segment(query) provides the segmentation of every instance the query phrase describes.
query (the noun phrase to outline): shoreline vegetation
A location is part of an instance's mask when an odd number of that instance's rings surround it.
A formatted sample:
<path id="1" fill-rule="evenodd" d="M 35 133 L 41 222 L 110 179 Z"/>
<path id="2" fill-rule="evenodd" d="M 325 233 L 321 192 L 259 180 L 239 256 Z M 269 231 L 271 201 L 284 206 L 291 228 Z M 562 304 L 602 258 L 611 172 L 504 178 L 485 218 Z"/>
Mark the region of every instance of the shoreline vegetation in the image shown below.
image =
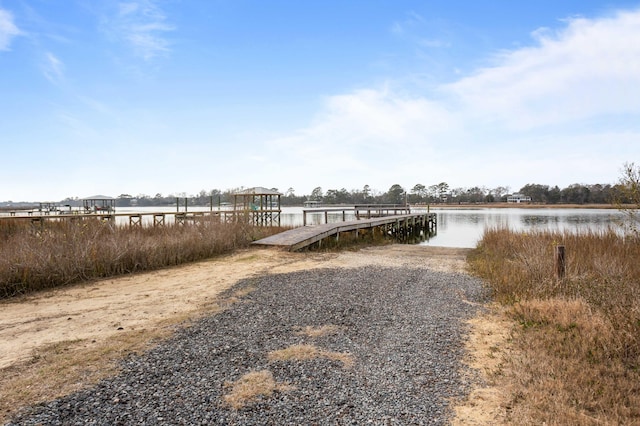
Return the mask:
<path id="1" fill-rule="evenodd" d="M 502 305 L 506 314 L 513 324 L 512 351 L 505 356 L 501 368 L 493 377 L 496 386 L 505 392 L 505 416 L 509 424 L 570 424 L 574 425 L 637 424 L 640 420 L 640 262 L 640 242 L 637 235 L 624 237 L 612 231 L 575 233 L 544 231 L 520 233 L 504 229 L 487 230 L 478 245 L 467 258 L 471 272 L 486 280 L 495 300 Z M 553 250 L 559 243 L 566 247 L 566 275 L 561 279 L 555 278 Z"/>
<path id="2" fill-rule="evenodd" d="M 256 227 L 239 223 L 227 224 L 206 220 L 196 225 L 170 225 L 162 227 L 121 227 L 95 219 L 77 223 L 69 221 L 50 223 L 41 228 L 34 228 L 29 223 L 10 221 L 0 221 L 0 299 L 8 298 L 41 290 L 97 279 L 159 269 L 206 259 L 229 253 L 237 249 L 248 247 L 251 242 L 287 229 L 280 227 Z"/>

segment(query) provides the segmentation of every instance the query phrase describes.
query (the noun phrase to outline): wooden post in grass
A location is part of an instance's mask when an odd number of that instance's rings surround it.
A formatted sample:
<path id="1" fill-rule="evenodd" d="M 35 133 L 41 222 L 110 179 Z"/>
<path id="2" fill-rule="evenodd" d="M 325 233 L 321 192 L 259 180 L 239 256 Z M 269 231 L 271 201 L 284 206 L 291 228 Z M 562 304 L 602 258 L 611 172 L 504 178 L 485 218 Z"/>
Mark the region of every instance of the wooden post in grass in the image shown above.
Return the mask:
<path id="1" fill-rule="evenodd" d="M 554 250 L 555 268 L 556 278 L 560 280 L 564 278 L 566 272 L 565 245 L 556 245 Z"/>

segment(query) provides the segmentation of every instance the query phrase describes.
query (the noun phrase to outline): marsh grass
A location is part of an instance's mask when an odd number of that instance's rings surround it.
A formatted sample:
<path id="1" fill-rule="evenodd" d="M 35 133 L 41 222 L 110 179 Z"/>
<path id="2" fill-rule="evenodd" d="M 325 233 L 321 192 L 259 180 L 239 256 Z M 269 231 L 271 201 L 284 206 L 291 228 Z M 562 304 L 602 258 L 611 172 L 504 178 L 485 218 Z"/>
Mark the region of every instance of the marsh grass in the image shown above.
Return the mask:
<path id="1" fill-rule="evenodd" d="M 469 258 L 471 270 L 488 281 L 497 301 L 509 306 L 510 315 L 520 325 L 513 343 L 518 350 L 505 362 L 511 397 L 507 407 L 511 424 L 566 424 L 585 425 L 608 424 L 640 424 L 640 241 L 633 237 L 624 238 L 612 230 L 601 232 L 568 233 L 545 231 L 518 233 L 503 229 L 487 230 L 481 241 Z M 564 279 L 558 280 L 554 274 L 553 248 L 557 243 L 566 246 L 567 273 Z"/>
<path id="2" fill-rule="evenodd" d="M 84 220 L 73 222 L 68 221 L 47 223 L 44 227 L 34 227 L 29 223 L 9 221 L 0 222 L 0 299 L 35 291 L 93 279 L 161 268 L 214 257 L 249 245 L 252 241 L 283 230 L 275 227 L 254 227 L 243 224 L 223 224 L 212 221 L 203 221 L 196 224 L 141 228 L 120 227 L 97 220 Z"/>

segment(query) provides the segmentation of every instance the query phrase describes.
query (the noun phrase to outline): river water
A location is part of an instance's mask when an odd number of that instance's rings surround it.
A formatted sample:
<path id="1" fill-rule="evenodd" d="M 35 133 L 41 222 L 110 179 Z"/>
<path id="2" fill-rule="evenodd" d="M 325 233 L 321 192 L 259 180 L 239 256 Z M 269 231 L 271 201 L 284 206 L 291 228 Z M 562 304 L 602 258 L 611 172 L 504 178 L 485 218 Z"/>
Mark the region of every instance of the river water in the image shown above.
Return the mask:
<path id="1" fill-rule="evenodd" d="M 437 214 L 438 226 L 436 235 L 421 243 L 422 245 L 452 247 L 474 247 L 481 238 L 485 229 L 500 228 L 507 228 L 518 231 L 541 230 L 558 230 L 574 232 L 579 232 L 587 230 L 602 231 L 610 227 L 617 229 L 624 214 L 614 209 L 555 209 L 505 208 L 494 209 L 489 208 L 461 210 L 453 209 L 431 210 Z"/>

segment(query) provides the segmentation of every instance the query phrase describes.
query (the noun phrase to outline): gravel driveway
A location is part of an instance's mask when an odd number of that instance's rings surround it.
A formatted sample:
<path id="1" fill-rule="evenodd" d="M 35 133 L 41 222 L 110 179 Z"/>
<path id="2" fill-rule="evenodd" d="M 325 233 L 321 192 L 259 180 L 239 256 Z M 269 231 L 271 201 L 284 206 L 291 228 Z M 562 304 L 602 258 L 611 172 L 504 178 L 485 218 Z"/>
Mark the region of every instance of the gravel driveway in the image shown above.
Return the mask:
<path id="1" fill-rule="evenodd" d="M 451 414 L 449 407 L 452 398 L 464 396 L 469 387 L 468 378 L 461 364 L 466 319 L 476 314 L 486 296 L 481 281 L 463 274 L 438 272 L 423 268 L 362 267 L 355 268 L 323 269 L 269 276 L 239 282 L 227 295 L 247 288 L 253 290 L 221 313 L 202 319 L 141 356 L 130 356 L 122 363 L 122 373 L 91 388 L 30 409 L 11 421 L 10 425 L 143 424 L 154 425 L 203 424 L 246 425 L 403 424 L 447 424 Z M 261 396 L 238 409 L 230 407 L 223 396 L 230 392 L 230 384 L 253 371 L 269 371 L 277 383 L 288 384 L 268 396 Z M 299 344 L 312 345 L 322 355 L 310 360 L 273 360 L 268 354 Z M 349 353 L 352 365 L 323 354 Z M 314 337 L 300 331 L 306 328 L 331 330 Z"/>

